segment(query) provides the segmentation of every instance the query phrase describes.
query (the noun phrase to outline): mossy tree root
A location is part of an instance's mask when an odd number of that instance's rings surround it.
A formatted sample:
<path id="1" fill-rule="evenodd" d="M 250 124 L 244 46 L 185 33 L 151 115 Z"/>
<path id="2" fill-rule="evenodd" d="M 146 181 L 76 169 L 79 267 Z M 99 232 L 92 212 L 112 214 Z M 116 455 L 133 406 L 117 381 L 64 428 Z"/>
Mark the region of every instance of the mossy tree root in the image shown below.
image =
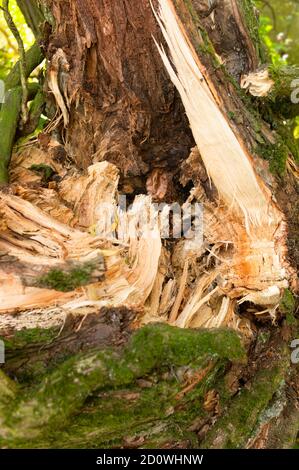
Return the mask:
<path id="1" fill-rule="evenodd" d="M 218 360 L 227 360 L 239 362 L 246 362 L 246 355 L 239 337 L 235 332 L 228 330 L 183 330 L 165 325 L 150 325 L 137 331 L 122 351 L 108 349 L 75 356 L 67 360 L 44 379 L 41 384 L 21 394 L 15 400 L 11 399 L 10 406 L 1 412 L 0 442 L 6 446 L 16 445 L 17 442 L 30 440 L 32 442 L 67 426 L 68 421 L 77 411 L 81 409 L 86 399 L 96 390 L 119 387 L 127 387 L 137 379 L 145 376 L 154 370 L 172 367 L 179 367 L 194 363 L 198 366 L 206 367 L 208 361 L 216 364 Z M 5 380 L 2 375 L 1 381 Z"/>

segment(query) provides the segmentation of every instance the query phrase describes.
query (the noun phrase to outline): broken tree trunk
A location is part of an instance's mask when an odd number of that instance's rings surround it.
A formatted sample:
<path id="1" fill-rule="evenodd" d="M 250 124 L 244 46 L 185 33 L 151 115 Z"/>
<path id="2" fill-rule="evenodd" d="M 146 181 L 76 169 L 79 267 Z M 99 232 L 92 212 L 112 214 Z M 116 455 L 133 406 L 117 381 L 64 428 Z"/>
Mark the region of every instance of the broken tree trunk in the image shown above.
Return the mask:
<path id="1" fill-rule="evenodd" d="M 291 366 L 287 342 L 296 334 L 295 303 L 291 291 L 296 292 L 298 205 L 296 156 L 291 136 L 286 137 L 281 115 L 266 101 L 260 102 L 272 85 L 269 75 L 257 84 L 252 78 L 264 59 L 255 13 L 250 1 L 226 1 L 209 15 L 206 1 L 168 0 L 109 1 L 50 0 L 47 7 L 54 18 L 52 34 L 46 39 L 48 109 L 53 119 L 34 145 L 14 153 L 10 167 L 10 187 L 0 194 L 1 231 L 0 236 L 0 331 L 10 350 L 4 372 L 25 382 L 18 411 L 0 412 L 3 446 L 92 446 L 96 445 L 138 447 L 156 446 L 251 447 L 291 446 L 299 429 L 296 396 L 299 379 Z M 117 385 L 116 391 L 101 392 L 97 374 L 93 376 L 89 355 L 66 360 L 67 356 L 81 351 L 80 336 L 88 338 L 87 316 L 99 316 L 99 331 L 108 327 L 109 315 L 122 321 L 121 308 L 131 313 L 130 330 L 148 323 L 168 323 L 173 326 L 147 326 L 134 333 L 146 343 L 131 356 L 130 346 L 93 353 L 93 359 L 103 375 L 102 360 L 113 370 L 114 361 L 119 362 L 118 371 L 126 380 L 105 382 L 108 388 Z M 203 206 L 203 241 L 185 235 L 163 239 L 163 217 L 150 219 L 156 203 L 177 203 L 184 207 L 197 203 Z M 194 365 L 193 335 L 203 347 L 205 333 L 209 339 L 221 334 L 228 335 L 227 350 L 212 347 L 205 352 L 203 361 Z M 67 403 L 64 414 L 54 399 L 50 415 L 43 410 L 44 394 L 58 392 L 50 383 L 64 383 L 65 374 L 69 374 L 69 388 L 63 392 Z M 228 353 L 240 336 L 248 354 L 248 365 Z M 69 315 L 77 319 L 74 333 L 60 339 L 60 331 Z M 135 354 L 141 354 L 142 369 L 128 373 Z M 82 384 L 76 374 L 86 367 L 93 377 Z M 30 406 L 41 409 L 41 419 L 27 419 Z M 179 375 L 184 366 L 183 380 L 166 379 L 172 366 Z M 18 330 L 25 330 L 25 349 L 17 348 Z M 119 209 L 122 194 L 132 206 L 130 212 Z M 51 331 L 44 345 L 32 338 L 44 332 Z M 149 402 L 163 397 L 156 416 Z M 56 366 L 58 358 L 64 362 L 48 378 L 46 368 Z M 32 403 L 32 384 L 37 382 L 38 398 Z M 151 342 L 151 332 L 160 331 L 158 344 Z M 117 409 L 126 403 L 124 416 L 117 418 Z M 217 328 L 196 333 L 187 328 Z M 27 360 L 27 350 L 40 352 Z M 278 440 L 277 423 L 285 430 Z M 132 424 L 132 435 L 126 435 L 128 422 Z M 7 378 L 0 376 L 4 387 L 9 387 Z M 80 400 L 72 400 L 74 386 Z M 159 364 L 154 361 L 162 346 Z M 250 93 L 258 86 L 264 93 Z M 291 418 L 292 431 L 285 424 Z M 148 406 L 146 417 L 140 411 Z M 81 408 L 83 416 L 74 416 Z"/>

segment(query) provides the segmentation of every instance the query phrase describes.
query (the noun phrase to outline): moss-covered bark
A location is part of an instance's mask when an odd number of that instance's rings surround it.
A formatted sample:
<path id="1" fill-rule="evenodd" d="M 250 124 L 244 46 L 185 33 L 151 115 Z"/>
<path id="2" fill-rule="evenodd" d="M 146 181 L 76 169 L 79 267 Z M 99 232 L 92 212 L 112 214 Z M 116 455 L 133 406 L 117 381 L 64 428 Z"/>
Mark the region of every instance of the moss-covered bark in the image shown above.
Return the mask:
<path id="1" fill-rule="evenodd" d="M 247 365 L 246 353 L 237 334 L 229 330 L 183 330 L 165 325 L 150 325 L 135 332 L 125 347 L 106 348 L 72 356 L 58 364 L 55 355 L 48 365 L 48 372 L 40 376 L 40 383 L 25 382 L 19 387 L 4 374 L 0 375 L 1 400 L 0 407 L 0 446 L 11 448 L 90 448 L 131 447 L 154 448 L 182 446 L 192 448 L 241 448 L 253 445 L 263 425 L 271 424 L 271 442 L 277 442 L 277 428 L 281 422 L 279 439 L 286 446 L 291 446 L 295 440 L 297 420 L 290 401 L 284 415 L 282 395 L 291 393 L 287 388 L 290 365 L 290 353 L 281 337 L 275 333 L 261 335 L 255 346 L 255 354 Z M 40 347 L 49 345 L 49 339 L 46 335 L 37 337 L 36 333 L 25 335 L 22 341 L 22 334 L 10 345 L 11 349 L 21 344 L 28 346 L 36 338 Z M 232 381 L 249 375 L 247 382 L 237 393 Z M 211 394 L 217 398 L 212 406 L 208 398 Z M 287 416 L 292 417 L 288 425 L 282 426 Z"/>
<path id="2" fill-rule="evenodd" d="M 270 366 L 258 371 L 250 384 L 242 389 L 238 395 L 232 400 L 224 414 L 217 422 L 201 445 L 204 448 L 230 448 L 234 449 L 239 448 L 244 448 L 248 442 L 249 438 L 254 435 L 255 428 L 262 413 L 286 378 L 286 374 L 290 361 L 288 348 L 284 345 L 282 351 L 276 351 L 277 356 L 276 360 L 270 363 Z"/>
<path id="3" fill-rule="evenodd" d="M 228 361 L 244 363 L 246 356 L 239 337 L 235 332 L 228 330 L 205 330 L 201 331 L 183 330 L 163 325 L 154 325 L 145 327 L 136 332 L 123 350 L 108 349 L 71 357 L 46 376 L 40 384 L 21 392 L 15 399 L 10 395 L 11 385 L 6 376 L 1 375 L 1 387 L 5 392 L 3 396 L 6 402 L 6 408 L 0 411 L 2 426 L 0 432 L 2 446 L 35 446 L 53 439 L 58 431 L 65 429 L 68 435 L 69 421 L 83 406 L 86 401 L 95 391 L 128 388 L 137 380 L 153 373 L 164 374 L 168 371 L 187 367 L 194 372 L 197 381 L 189 391 L 193 391 L 197 383 L 210 385 L 217 378 L 217 371 Z M 149 415 L 150 421 L 167 418 L 167 408 L 170 414 L 174 413 L 170 409 L 180 397 L 185 398 L 187 391 L 182 391 L 179 382 L 172 377 L 168 394 L 169 402 L 167 406 L 166 396 L 161 400 L 161 386 L 163 390 L 163 379 L 158 384 L 153 392 L 152 400 L 159 396 L 160 405 L 154 413 L 151 407 L 143 412 Z M 100 421 L 103 412 L 103 425 L 96 424 L 98 438 L 106 434 L 107 419 L 116 421 L 115 425 L 117 429 L 117 418 L 115 414 L 109 418 L 109 405 L 104 408 L 94 405 L 94 412 Z M 95 425 L 95 421 L 88 422 L 88 413 L 81 423 L 82 435 L 86 439 Z M 134 410 L 127 410 L 136 425 L 145 419 L 136 414 Z M 149 392 L 140 392 L 140 398 L 144 403 L 151 398 Z M 118 438 L 123 437 L 124 427 L 120 426 Z M 74 422 L 74 434 L 79 424 Z M 78 440 L 77 445 L 82 445 L 82 441 Z M 191 422 L 187 419 L 185 426 Z M 139 409 L 142 404 L 136 403 Z M 194 399 L 199 395 L 195 392 Z M 199 396 L 203 394 L 202 389 Z"/>

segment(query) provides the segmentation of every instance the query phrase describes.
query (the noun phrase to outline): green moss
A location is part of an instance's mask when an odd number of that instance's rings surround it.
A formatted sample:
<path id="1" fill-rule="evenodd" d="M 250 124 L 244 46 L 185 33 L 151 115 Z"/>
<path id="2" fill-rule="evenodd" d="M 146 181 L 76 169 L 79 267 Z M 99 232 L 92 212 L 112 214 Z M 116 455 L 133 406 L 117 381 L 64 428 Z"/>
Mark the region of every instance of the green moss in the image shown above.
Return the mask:
<path id="1" fill-rule="evenodd" d="M 64 271 L 57 269 L 53 269 L 47 274 L 41 277 L 36 280 L 36 285 L 39 287 L 43 287 L 56 290 L 58 291 L 67 292 L 73 291 L 79 287 L 86 285 L 90 282 L 92 274 L 96 267 L 93 263 L 87 263 L 80 266 L 76 266 L 68 271 Z"/>
<path id="2" fill-rule="evenodd" d="M 263 46 L 261 42 L 259 31 L 259 21 L 254 9 L 255 5 L 253 0 L 238 0 L 238 4 L 249 33 L 253 43 L 256 47 L 257 55 L 263 62 L 266 62 L 266 50 Z"/>
<path id="3" fill-rule="evenodd" d="M 69 428 L 60 435 L 55 437 L 58 447 L 79 447 L 99 445 L 110 447 L 125 436 L 129 438 L 140 433 L 148 428 L 154 426 L 155 421 L 160 420 L 167 426 L 167 421 L 168 411 L 172 404 L 170 397 L 171 392 L 176 393 L 179 389 L 178 383 L 162 383 L 151 388 L 142 390 L 135 387 L 130 390 L 119 390 L 101 394 L 98 398 L 93 399 L 84 409 L 80 415 L 72 421 Z M 60 444 L 64 441 L 64 445 Z"/>
<path id="4" fill-rule="evenodd" d="M 66 428 L 60 431 L 53 430 L 48 431 L 46 440 L 20 442 L 17 446 L 36 447 L 75 448 L 122 447 L 125 438 L 133 440 L 141 436 L 146 436 L 147 447 L 152 448 L 164 442 L 176 442 L 183 439 L 190 441 L 192 447 L 196 447 L 198 443 L 195 434 L 188 431 L 193 422 L 201 416 L 206 419 L 208 414 L 203 410 L 203 399 L 206 392 L 214 384 L 219 370 L 220 364 L 190 392 L 178 400 L 178 394 L 184 387 L 184 383 L 179 382 L 175 377 L 175 373 L 169 375 L 167 379 L 160 377 L 156 384 L 153 379 L 151 388 L 142 389 L 133 384 L 125 389 L 121 388 L 114 390 L 107 389 L 92 397 L 87 401 L 79 414 L 71 418 Z"/>
<path id="5" fill-rule="evenodd" d="M 33 443 L 33 447 L 72 448 L 120 448 L 127 442 L 137 440 L 142 436 L 146 439 L 146 448 L 160 447 L 164 442 L 177 442 L 183 439 L 189 439 L 193 448 L 198 444 L 195 434 L 187 431 L 194 418 L 200 416 L 202 403 L 194 401 L 190 403 L 179 402 L 180 410 L 174 413 L 179 401 L 174 397 L 180 389 L 180 385 L 175 381 L 165 381 L 146 389 L 141 389 L 135 386 L 130 388 L 104 392 L 93 398 L 86 404 L 78 416 L 74 416 L 65 430 L 57 433 L 53 433 L 51 438 L 38 443 Z M 186 407 L 190 412 L 186 417 L 181 409 Z"/>
<path id="6" fill-rule="evenodd" d="M 149 326 L 142 328 L 132 339 L 131 346 L 131 350 L 135 355 L 135 351 L 143 351 L 142 359 L 143 363 L 147 362 L 152 363 L 153 358 L 160 358 L 161 361 L 164 357 L 168 361 L 172 361 L 178 366 L 183 365 L 190 362 L 190 351 L 192 351 L 192 356 L 199 358 L 209 355 L 213 357 L 218 357 L 241 362 L 246 361 L 246 354 L 239 338 L 237 334 L 231 330 L 222 329 L 208 330 L 202 330 L 198 332 L 191 330 L 176 329 L 175 334 L 173 329 L 166 325 L 160 325 L 156 329 Z M 150 344 L 152 348 L 147 348 L 144 352 L 142 344 Z"/>
<path id="7" fill-rule="evenodd" d="M 55 173 L 55 172 L 50 166 L 43 164 L 34 164 L 29 168 L 30 170 L 43 175 L 43 180 L 46 182 L 50 181 Z"/>
<path id="8" fill-rule="evenodd" d="M 287 314 L 288 313 L 294 313 L 295 305 L 295 301 L 294 297 L 292 293 L 289 289 L 285 289 L 283 297 L 280 303 L 280 309 L 283 313 Z"/>
<path id="9" fill-rule="evenodd" d="M 72 357 L 59 366 L 37 385 L 11 403 L 8 408 L 3 429 L 10 437 L 8 443 L 24 442 L 24 435 L 29 442 L 57 432 L 61 428 L 65 427 L 69 420 L 83 405 L 86 400 L 94 391 L 111 389 L 119 387 L 130 386 L 138 378 L 146 376 L 153 371 L 162 370 L 195 364 L 200 368 L 211 362 L 217 369 L 210 372 L 194 395 L 189 395 L 189 399 L 194 400 L 203 395 L 206 386 L 210 386 L 217 375 L 217 371 L 223 362 L 230 360 L 240 362 L 246 361 L 246 354 L 239 337 L 234 331 L 222 329 L 197 331 L 193 330 L 185 330 L 164 325 L 148 325 L 135 333 L 124 350 L 120 352 L 110 349 L 83 354 Z M 171 400 L 177 400 L 174 393 L 176 387 L 172 391 Z"/>
<path id="10" fill-rule="evenodd" d="M 57 335 L 58 330 L 55 328 L 44 329 L 36 328 L 34 329 L 27 329 L 21 330 L 15 333 L 14 337 L 12 339 L 2 338 L 5 344 L 6 351 L 12 350 L 24 348 L 24 347 L 29 345 L 50 343 Z"/>
<path id="11" fill-rule="evenodd" d="M 4 406 L 6 407 L 9 402 L 15 398 L 17 392 L 17 388 L 16 384 L 3 373 L 1 369 L 0 370 L 0 407 Z M 0 424 L 1 422 L 1 417 L 0 419 Z"/>
<path id="12" fill-rule="evenodd" d="M 243 448 L 245 444 L 252 434 L 262 411 L 266 408 L 273 396 L 283 383 L 286 371 L 289 366 L 289 353 L 286 347 L 284 347 L 274 364 L 267 369 L 258 372 L 250 385 L 242 389 L 240 393 L 231 401 L 230 405 L 222 417 L 217 421 L 215 425 L 208 434 L 201 446 L 203 448 L 225 448 L 223 449 Z"/>
<path id="13" fill-rule="evenodd" d="M 287 159 L 289 155 L 289 150 L 287 146 L 281 141 L 283 140 L 279 140 L 274 144 L 269 144 L 259 145 L 256 150 L 259 156 L 269 161 L 269 166 L 271 173 L 275 174 L 279 176 L 283 176 L 285 174 L 286 166 Z"/>
<path id="14" fill-rule="evenodd" d="M 259 331 L 258 334 L 256 342 L 256 347 L 259 347 L 260 345 L 264 345 L 269 341 L 271 334 L 271 332 L 269 331 Z"/>
<path id="15" fill-rule="evenodd" d="M 211 59 L 213 67 L 217 69 L 222 66 L 220 61 L 217 55 L 214 47 L 205 29 L 201 28 L 200 27 L 201 36 L 203 40 L 203 44 L 201 43 L 197 43 L 196 51 L 198 52 L 199 56 L 205 55 L 209 55 Z"/>
<path id="16" fill-rule="evenodd" d="M 228 111 L 228 114 L 227 112 L 229 119 L 230 119 L 234 121 L 235 121 L 236 117 L 236 114 L 234 112 L 230 111 Z"/>
<path id="17" fill-rule="evenodd" d="M 297 323 L 295 317 L 294 318 L 295 306 L 296 304 L 295 299 L 292 293 L 289 289 L 285 289 L 284 294 L 281 300 L 280 305 L 280 310 L 286 317 L 287 323 L 291 326 L 296 324 Z"/>

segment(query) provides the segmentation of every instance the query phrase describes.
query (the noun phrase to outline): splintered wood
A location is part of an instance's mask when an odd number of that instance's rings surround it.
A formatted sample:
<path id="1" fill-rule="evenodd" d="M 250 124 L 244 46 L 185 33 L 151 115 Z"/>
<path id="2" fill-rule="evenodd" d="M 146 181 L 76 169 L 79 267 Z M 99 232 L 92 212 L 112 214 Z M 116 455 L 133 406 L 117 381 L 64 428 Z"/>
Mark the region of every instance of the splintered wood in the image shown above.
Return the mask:
<path id="1" fill-rule="evenodd" d="M 117 240 L 104 238 L 111 233 L 112 215 L 111 210 L 103 211 L 98 214 L 99 204 L 104 204 L 107 209 L 116 209 L 116 191 L 118 183 L 118 172 L 116 167 L 106 162 L 101 162 L 89 168 L 86 176 L 71 176 L 64 179 L 57 192 L 57 198 L 63 198 L 73 210 L 73 220 L 77 220 L 74 228 L 64 224 L 48 214 L 53 212 L 52 201 L 43 200 L 43 209 L 38 208 L 38 197 L 44 196 L 42 187 L 39 195 L 33 190 L 35 198 L 35 206 L 30 201 L 30 187 L 23 188 L 15 183 L 11 189 L 22 196 L 9 193 L 0 193 L 1 229 L 0 239 L 1 299 L 0 312 L 5 313 L 9 311 L 14 312 L 30 309 L 48 307 L 51 303 L 71 309 L 93 305 L 97 307 L 110 304 L 117 306 L 125 304 L 133 308 L 137 307 L 149 296 L 156 278 L 161 250 L 161 240 L 159 236 L 158 226 L 150 227 L 146 225 L 139 230 L 134 223 L 134 216 L 129 217 L 127 238 L 121 243 Z M 31 275 L 37 277 L 49 271 L 49 267 L 55 269 L 65 266 L 68 261 L 80 265 L 95 262 L 102 257 L 105 263 L 104 279 L 67 293 L 35 287 L 28 287 L 24 281 Z M 147 210 L 150 206 L 150 197 L 140 196 L 135 203 Z M 62 203 L 61 208 L 63 214 L 64 208 Z"/>
<path id="2" fill-rule="evenodd" d="M 218 98 L 211 83 L 205 73 L 205 68 L 199 59 L 176 12 L 171 0 L 159 0 L 159 13 L 154 12 L 169 50 L 171 62 L 163 47 L 156 43 L 165 66 L 183 101 L 199 151 L 207 172 L 218 192 L 219 198 L 219 210 L 215 207 L 205 207 L 205 232 L 206 239 L 215 246 L 220 243 L 226 244 L 232 248 L 225 254 L 214 255 L 218 265 L 214 270 L 201 276 L 177 321 L 178 326 L 187 326 L 202 307 L 209 303 L 214 296 L 222 296 L 218 313 L 207 320 L 210 326 L 226 323 L 225 318 L 231 318 L 231 304 L 227 298 L 238 299 L 239 305 L 246 301 L 265 307 L 265 311 L 274 317 L 283 290 L 288 284 L 292 271 L 287 262 L 287 251 L 286 246 L 287 232 L 283 214 L 273 200 L 270 191 L 255 171 L 253 160 L 246 150 L 246 146 L 240 142 L 240 137 L 235 134 L 221 109 Z M 252 92 L 263 94 L 273 85 L 266 72 L 254 77 L 243 77 L 243 87 L 251 87 Z"/>

